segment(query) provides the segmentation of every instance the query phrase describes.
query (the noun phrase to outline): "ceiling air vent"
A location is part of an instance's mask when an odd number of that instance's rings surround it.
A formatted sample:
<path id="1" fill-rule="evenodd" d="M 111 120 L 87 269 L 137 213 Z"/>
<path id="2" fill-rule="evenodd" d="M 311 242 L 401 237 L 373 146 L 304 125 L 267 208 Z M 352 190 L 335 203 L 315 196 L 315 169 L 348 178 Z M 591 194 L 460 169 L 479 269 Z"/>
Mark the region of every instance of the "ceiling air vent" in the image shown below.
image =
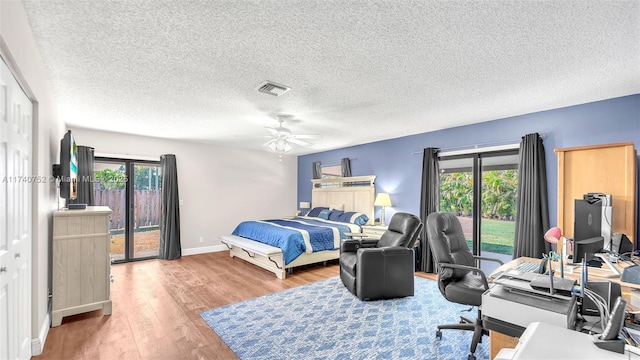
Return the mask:
<path id="1" fill-rule="evenodd" d="M 278 96 L 282 95 L 290 90 L 292 88 L 282 85 L 278 84 L 268 81 L 265 82 L 258 87 L 258 91 L 261 92 L 276 96 Z"/>

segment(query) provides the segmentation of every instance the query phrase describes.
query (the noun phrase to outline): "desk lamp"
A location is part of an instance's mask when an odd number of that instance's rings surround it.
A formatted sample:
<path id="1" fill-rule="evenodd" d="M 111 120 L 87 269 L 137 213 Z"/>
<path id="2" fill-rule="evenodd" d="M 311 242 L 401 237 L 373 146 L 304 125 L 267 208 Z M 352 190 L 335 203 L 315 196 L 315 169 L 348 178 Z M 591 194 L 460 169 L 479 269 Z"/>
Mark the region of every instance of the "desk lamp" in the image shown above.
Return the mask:
<path id="1" fill-rule="evenodd" d="M 546 241 L 551 244 L 558 244 L 558 243 L 563 237 L 561 229 L 558 227 L 552 227 L 545 233 L 544 237 L 545 241 Z M 563 259 L 562 254 L 560 257 L 560 262 L 561 278 L 564 278 Z M 551 263 L 549 261 L 549 268 L 551 271 L 551 266 L 550 268 Z M 550 259 L 551 261 L 551 256 Z"/>

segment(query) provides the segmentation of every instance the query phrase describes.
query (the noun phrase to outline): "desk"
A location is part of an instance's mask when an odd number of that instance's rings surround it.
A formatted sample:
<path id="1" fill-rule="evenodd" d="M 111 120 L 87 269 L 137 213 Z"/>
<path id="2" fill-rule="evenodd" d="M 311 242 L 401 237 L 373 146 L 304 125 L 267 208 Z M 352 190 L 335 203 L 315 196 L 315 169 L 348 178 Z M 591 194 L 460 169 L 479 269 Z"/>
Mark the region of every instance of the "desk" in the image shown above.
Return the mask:
<path id="1" fill-rule="evenodd" d="M 600 280 L 605 281 L 607 280 L 618 283 L 623 287 L 640 289 L 640 284 L 622 282 L 619 277 L 608 277 L 611 273 L 611 271 L 606 269 L 606 267 L 598 268 L 589 267 L 588 274 L 590 280 Z M 532 262 L 538 264 L 542 260 L 540 259 L 527 257 L 522 257 L 511 261 L 499 267 L 489 275 L 489 280 L 494 279 L 502 273 L 514 268 L 525 262 Z M 565 277 L 577 280 L 579 283 L 581 271 L 581 265 L 565 265 Z M 560 266 L 558 261 L 552 261 L 552 267 L 556 272 L 556 276 L 559 276 L 560 272 Z M 621 271 L 630 264 L 625 262 L 614 264 Z"/>
<path id="2" fill-rule="evenodd" d="M 605 359 L 638 359 L 638 349 L 631 347 L 625 347 L 625 354 L 616 353 L 611 351 L 601 349 L 594 344 L 592 336 L 587 334 L 548 324 L 539 322 L 535 322 L 528 326 L 516 345 L 513 349 L 504 349 L 496 356 L 496 360 L 506 360 L 561 359 L 565 360 L 576 359 L 585 360 L 592 359 L 596 360 Z"/>
<path id="3" fill-rule="evenodd" d="M 518 343 L 518 338 L 509 336 L 494 330 L 490 330 L 490 355 L 492 359 L 494 358 L 501 348 L 514 348 Z M 621 286 L 623 294 L 628 293 L 630 288 L 640 289 L 640 285 L 621 281 L 619 277 L 613 278 L 604 277 L 610 273 L 608 270 L 603 270 L 596 268 L 589 268 L 589 280 L 594 280 L 609 281 L 619 283 Z M 491 281 L 500 275 L 500 274 L 516 267 L 525 262 L 539 263 L 541 259 L 522 257 L 505 264 L 496 269 L 493 273 L 488 276 Z M 574 279 L 580 282 L 581 266 L 576 266 L 573 272 L 565 271 L 565 277 Z M 552 269 L 557 270 L 555 275 L 559 276 L 559 262 L 552 262 Z M 621 271 L 628 264 L 616 264 Z M 628 301 L 628 296 L 626 296 Z"/>

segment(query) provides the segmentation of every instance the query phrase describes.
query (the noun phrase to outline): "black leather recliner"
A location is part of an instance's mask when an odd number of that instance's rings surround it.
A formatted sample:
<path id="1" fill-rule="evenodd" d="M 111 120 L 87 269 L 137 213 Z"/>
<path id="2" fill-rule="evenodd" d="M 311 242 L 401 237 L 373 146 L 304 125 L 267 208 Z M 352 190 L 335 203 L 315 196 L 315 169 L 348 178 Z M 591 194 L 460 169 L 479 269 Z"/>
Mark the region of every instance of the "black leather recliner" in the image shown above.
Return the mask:
<path id="1" fill-rule="evenodd" d="M 389 299 L 414 295 L 414 284 L 415 260 L 413 246 L 422 228 L 422 223 L 417 216 L 406 213 L 396 213 L 392 217 L 387 230 L 380 239 L 344 240 L 341 245 L 340 262 L 340 275 L 343 283 L 352 293 L 362 300 Z"/>
<path id="2" fill-rule="evenodd" d="M 428 240 L 438 269 L 438 277 L 437 281 L 440 292 L 450 302 L 478 307 L 478 315 L 476 321 L 461 316 L 459 324 L 439 325 L 436 334 L 437 338 L 442 338 L 441 329 L 448 329 L 469 330 L 474 331 L 468 359 L 475 359 L 475 353 L 477 345 L 488 331 L 482 327 L 480 307 L 482 300 L 482 295 L 488 288 L 488 282 L 485 274 L 476 265 L 476 259 L 494 261 L 502 264 L 501 260 L 473 255 L 469 249 L 459 220 L 453 213 L 438 212 L 429 214 L 426 223 Z"/>

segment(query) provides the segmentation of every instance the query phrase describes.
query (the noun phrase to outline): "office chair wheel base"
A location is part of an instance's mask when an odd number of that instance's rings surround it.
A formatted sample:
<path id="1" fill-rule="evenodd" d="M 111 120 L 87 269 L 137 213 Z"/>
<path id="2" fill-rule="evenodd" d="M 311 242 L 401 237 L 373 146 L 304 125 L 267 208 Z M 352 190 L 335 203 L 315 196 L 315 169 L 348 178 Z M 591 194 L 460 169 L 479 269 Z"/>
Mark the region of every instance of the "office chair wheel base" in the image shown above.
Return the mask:
<path id="1" fill-rule="evenodd" d="M 436 330 L 436 339 L 441 340 L 442 338 L 442 332 L 438 330 L 437 332 Z"/>
<path id="2" fill-rule="evenodd" d="M 476 360 L 476 358 L 474 354 L 469 354 L 468 356 L 468 360 Z"/>

